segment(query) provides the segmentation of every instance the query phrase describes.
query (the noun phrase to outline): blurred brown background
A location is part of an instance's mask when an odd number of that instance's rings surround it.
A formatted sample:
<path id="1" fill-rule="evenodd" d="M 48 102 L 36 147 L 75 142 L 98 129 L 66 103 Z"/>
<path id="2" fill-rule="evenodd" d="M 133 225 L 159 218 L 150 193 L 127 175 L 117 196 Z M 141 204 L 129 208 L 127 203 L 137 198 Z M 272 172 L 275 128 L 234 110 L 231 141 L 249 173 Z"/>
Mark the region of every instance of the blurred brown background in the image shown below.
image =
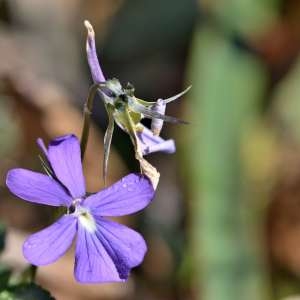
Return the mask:
<path id="1" fill-rule="evenodd" d="M 85 56 L 85 43 L 86 33 L 82 22 L 88 18 L 95 28 L 98 53 L 106 78 L 119 78 L 123 83 L 130 82 L 135 86 L 137 97 L 149 100 L 170 97 L 192 84 L 193 88 L 186 97 L 169 105 L 167 113 L 191 122 L 187 127 L 166 124 L 162 136 L 175 138 L 177 145 L 176 155 L 153 154 L 149 159 L 161 172 L 161 179 L 154 202 L 144 212 L 120 220 L 143 233 L 149 248 L 144 263 L 133 271 L 129 281 L 123 284 L 78 285 L 72 277 L 73 259 L 72 250 L 55 264 L 38 269 L 38 282 L 60 300 L 76 299 L 235 300 L 300 299 L 300 59 L 300 3 L 296 0 L 167 0 L 163 1 L 147 0 L 72 0 L 0 0 L 0 157 L 1 184 L 0 219 L 9 227 L 7 247 L 1 259 L 12 265 L 17 274 L 25 264 L 21 251 L 21 243 L 29 233 L 40 229 L 52 221 L 52 209 L 44 206 L 32 205 L 11 196 L 5 187 L 4 178 L 8 169 L 17 166 L 41 171 L 35 139 L 40 136 L 47 141 L 56 136 L 72 132 L 80 135 L 82 123 L 82 108 L 91 80 Z M 90 192 L 97 191 L 101 186 L 102 141 L 107 119 L 102 103 L 98 98 L 93 115 L 94 123 L 84 167 Z M 128 136 L 118 129 L 113 138 L 113 153 L 110 159 L 109 181 L 114 182 L 127 172 L 138 170 Z"/>

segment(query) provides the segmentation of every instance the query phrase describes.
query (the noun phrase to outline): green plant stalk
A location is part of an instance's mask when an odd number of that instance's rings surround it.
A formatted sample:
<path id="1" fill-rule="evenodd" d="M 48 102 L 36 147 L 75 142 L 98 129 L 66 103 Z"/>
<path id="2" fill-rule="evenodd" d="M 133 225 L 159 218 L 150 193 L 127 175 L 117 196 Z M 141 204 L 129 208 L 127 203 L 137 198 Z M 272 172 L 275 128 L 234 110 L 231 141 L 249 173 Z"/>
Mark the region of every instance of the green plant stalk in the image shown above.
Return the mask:
<path id="1" fill-rule="evenodd" d="M 82 130 L 80 148 L 81 146 L 81 158 L 83 161 L 85 153 L 89 136 L 91 117 L 93 107 L 94 99 L 99 88 L 99 84 L 95 84 L 91 86 L 89 91 L 88 96 L 84 105 L 83 114 L 83 118 L 84 118 L 83 122 L 83 126 Z"/>
<path id="2" fill-rule="evenodd" d="M 268 282 L 266 278 L 260 242 L 262 231 L 260 221 L 256 225 L 252 222 L 245 221 L 243 209 L 243 202 L 245 198 L 243 187 L 243 173 L 240 154 L 241 141 L 246 129 L 257 114 L 260 99 L 262 98 L 265 79 L 263 69 L 252 56 L 238 49 L 215 31 L 204 28 L 201 32 L 197 32 L 194 40 L 189 82 L 193 82 L 193 88 L 190 93 L 188 102 L 189 108 L 185 118 L 191 122 L 188 141 L 186 141 L 184 151 L 188 163 L 184 167 L 189 186 L 191 206 L 191 222 L 192 250 L 193 254 L 190 258 L 196 269 L 196 285 L 200 300 L 263 300 L 268 299 Z M 256 233 L 251 236 L 250 232 Z"/>
<path id="3" fill-rule="evenodd" d="M 107 129 L 104 136 L 104 151 L 103 168 L 102 173 L 104 182 L 104 186 L 106 186 L 106 182 L 108 169 L 108 163 L 111 145 L 114 128 L 114 120 L 113 113 L 113 109 L 109 104 L 105 106 L 107 111 L 108 117 L 108 124 Z"/>

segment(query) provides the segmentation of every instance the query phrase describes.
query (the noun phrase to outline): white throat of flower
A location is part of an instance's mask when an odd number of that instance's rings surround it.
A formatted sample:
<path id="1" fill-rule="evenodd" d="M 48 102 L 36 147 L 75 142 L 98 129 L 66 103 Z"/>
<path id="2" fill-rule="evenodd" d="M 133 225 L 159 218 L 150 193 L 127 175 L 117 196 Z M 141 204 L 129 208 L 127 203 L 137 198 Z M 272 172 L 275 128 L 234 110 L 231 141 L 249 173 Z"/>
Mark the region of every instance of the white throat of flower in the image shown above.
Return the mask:
<path id="1" fill-rule="evenodd" d="M 88 232 L 93 233 L 96 231 L 96 222 L 94 218 L 88 209 L 80 205 L 81 200 L 79 199 L 75 199 L 72 204 L 75 206 L 75 210 L 74 214 L 78 219 L 80 223 Z"/>
<path id="2" fill-rule="evenodd" d="M 87 210 L 81 207 L 80 208 L 80 212 L 78 215 L 78 217 L 79 221 L 84 228 L 89 232 L 94 233 L 96 230 L 96 222 L 94 218 L 91 213 Z"/>

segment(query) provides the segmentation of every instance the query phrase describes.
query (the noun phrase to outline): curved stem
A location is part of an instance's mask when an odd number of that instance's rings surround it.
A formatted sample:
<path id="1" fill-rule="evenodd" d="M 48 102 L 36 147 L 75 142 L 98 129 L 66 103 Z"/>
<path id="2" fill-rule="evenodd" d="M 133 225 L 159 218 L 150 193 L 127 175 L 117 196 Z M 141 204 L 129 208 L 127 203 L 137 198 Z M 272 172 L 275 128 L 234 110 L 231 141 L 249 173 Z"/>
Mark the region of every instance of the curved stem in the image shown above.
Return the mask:
<path id="1" fill-rule="evenodd" d="M 104 186 L 106 186 L 106 182 L 108 166 L 108 162 L 110 151 L 111 144 L 112 140 L 112 137 L 114 129 L 114 123 L 113 110 L 111 106 L 107 105 L 105 106 L 108 114 L 108 126 L 104 136 L 104 149 L 103 168 L 103 174 Z"/>
<path id="2" fill-rule="evenodd" d="M 90 87 L 89 91 L 88 96 L 84 105 L 83 113 L 84 115 L 83 127 L 82 130 L 80 148 L 81 146 L 81 158 L 83 161 L 85 153 L 87 145 L 89 135 L 90 123 L 90 117 L 92 113 L 94 99 L 97 92 L 100 87 L 104 87 L 103 86 L 102 82 L 98 84 L 94 84 Z"/>

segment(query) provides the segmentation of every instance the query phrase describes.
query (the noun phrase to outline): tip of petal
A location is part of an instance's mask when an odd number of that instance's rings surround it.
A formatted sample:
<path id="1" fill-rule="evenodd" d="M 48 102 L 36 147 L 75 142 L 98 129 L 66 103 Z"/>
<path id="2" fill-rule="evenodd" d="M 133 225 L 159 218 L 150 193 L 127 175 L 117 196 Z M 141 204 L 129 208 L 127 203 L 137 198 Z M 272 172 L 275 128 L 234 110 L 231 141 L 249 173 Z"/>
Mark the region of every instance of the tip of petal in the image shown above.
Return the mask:
<path id="1" fill-rule="evenodd" d="M 68 134 L 66 135 L 57 137 L 50 142 L 50 146 L 53 146 L 58 145 L 67 140 L 75 139 L 76 140 L 79 142 L 77 136 L 73 134 Z"/>
<path id="2" fill-rule="evenodd" d="M 85 20 L 84 23 L 84 25 L 88 31 L 89 36 L 90 35 L 93 35 L 93 37 L 95 33 L 94 32 L 93 26 L 91 24 L 88 20 Z"/>
<path id="3" fill-rule="evenodd" d="M 47 157 L 48 153 L 48 152 L 43 140 L 40 138 L 38 138 L 37 141 L 37 143 L 39 147 L 45 156 Z"/>

